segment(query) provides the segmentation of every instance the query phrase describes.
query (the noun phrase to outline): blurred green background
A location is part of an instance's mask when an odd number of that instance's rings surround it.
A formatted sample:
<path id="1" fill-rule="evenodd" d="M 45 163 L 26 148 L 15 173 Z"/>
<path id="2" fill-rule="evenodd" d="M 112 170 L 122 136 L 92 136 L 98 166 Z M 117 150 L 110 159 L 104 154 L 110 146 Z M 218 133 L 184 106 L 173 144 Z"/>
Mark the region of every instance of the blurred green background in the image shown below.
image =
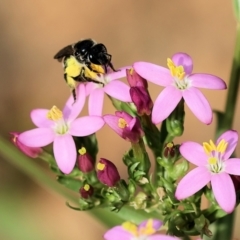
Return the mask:
<path id="1" fill-rule="evenodd" d="M 115 68 L 131 64 L 135 61 L 143 60 L 166 66 L 166 59 L 178 51 L 185 52 L 191 55 L 194 61 L 194 72 L 203 72 L 215 74 L 228 82 L 234 46 L 236 25 L 233 14 L 231 1 L 221 0 L 211 0 L 191 1 L 177 0 L 173 1 L 145 0 L 131 1 L 103 0 L 79 1 L 71 0 L 34 1 L 28 0 L 0 0 L 0 27 L 1 31 L 0 46 L 0 133 L 7 138 L 10 131 L 24 131 L 34 127 L 28 115 L 33 108 L 49 108 L 56 104 L 61 109 L 69 95 L 69 90 L 64 81 L 61 64 L 53 60 L 53 55 L 63 47 L 84 38 L 92 38 L 105 44 L 113 58 Z M 100 239 L 105 230 L 103 226 L 86 213 L 73 211 L 65 206 L 65 199 L 43 189 L 36 184 L 29 178 L 20 172 L 4 159 L 0 159 L 0 240 L 47 240 L 66 239 L 71 240 L 84 239 L 91 240 Z M 122 176 L 127 176 L 120 158 L 130 146 L 105 126 L 98 134 L 100 151 L 98 156 L 114 161 L 121 171 Z M 186 108 L 186 130 L 184 134 L 178 141 L 189 140 L 202 142 L 213 138 L 216 120 L 215 115 L 212 126 L 205 126 Z M 202 90 L 214 109 L 223 110 L 226 95 L 226 91 L 214 91 Z M 106 97 L 103 113 L 113 113 L 114 109 Z M 154 100 L 161 88 L 150 83 L 150 90 Z M 240 111 L 237 110 L 233 128 L 239 131 Z M 235 226 L 234 237 L 240 237 L 240 229 Z M 46 165 L 37 160 L 33 160 L 42 167 L 47 169 Z M 238 144 L 237 154 L 239 158 L 240 152 Z M 84 114 L 88 114 L 85 106 Z"/>

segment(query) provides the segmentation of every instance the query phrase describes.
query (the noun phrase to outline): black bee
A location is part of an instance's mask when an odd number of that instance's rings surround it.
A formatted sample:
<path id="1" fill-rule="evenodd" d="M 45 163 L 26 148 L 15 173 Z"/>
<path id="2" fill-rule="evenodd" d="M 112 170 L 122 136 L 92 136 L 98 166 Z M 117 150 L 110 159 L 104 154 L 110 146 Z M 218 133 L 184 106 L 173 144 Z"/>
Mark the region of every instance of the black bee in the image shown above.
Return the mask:
<path id="1" fill-rule="evenodd" d="M 81 63 L 85 64 L 92 70 L 97 72 L 96 69 L 92 68 L 92 64 L 97 65 L 103 66 L 105 70 L 105 73 L 107 73 L 107 67 L 109 67 L 114 71 L 116 71 L 113 66 L 111 62 L 111 56 L 107 51 L 106 46 L 101 43 L 96 43 L 94 40 L 90 39 L 85 39 L 71 45 L 69 45 L 60 50 L 54 57 L 54 59 L 58 59 L 60 61 L 65 57 L 72 55 Z"/>
<path id="2" fill-rule="evenodd" d="M 71 56 L 64 57 L 63 61 L 64 71 L 64 78 L 65 80 L 72 92 L 74 100 L 75 103 L 76 99 L 76 88 L 80 81 L 81 82 L 93 82 L 104 85 L 100 80 L 101 80 L 101 73 L 104 73 L 104 69 L 99 66 L 92 65 L 92 68 L 96 69 L 97 72 L 93 71 L 84 64 L 79 62 L 74 56 L 70 55 Z"/>
<path id="3" fill-rule="evenodd" d="M 73 94 L 74 100 L 76 100 L 76 93 L 75 89 L 79 82 L 93 82 L 98 83 L 104 85 L 104 83 L 100 81 L 100 75 L 106 73 L 109 66 L 113 71 L 116 71 L 113 66 L 111 62 L 111 55 L 107 53 L 106 47 L 102 43 L 97 43 L 91 39 L 86 39 L 65 47 L 58 52 L 53 58 L 63 62 L 64 70 L 64 77 Z"/>

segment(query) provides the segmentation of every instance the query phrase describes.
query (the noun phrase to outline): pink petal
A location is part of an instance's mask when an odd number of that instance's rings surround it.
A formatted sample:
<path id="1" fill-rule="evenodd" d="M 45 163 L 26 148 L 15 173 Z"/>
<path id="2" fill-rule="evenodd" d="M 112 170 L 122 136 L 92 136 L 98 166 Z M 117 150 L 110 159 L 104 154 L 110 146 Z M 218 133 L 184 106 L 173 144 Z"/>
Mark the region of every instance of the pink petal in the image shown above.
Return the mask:
<path id="1" fill-rule="evenodd" d="M 104 98 L 104 92 L 103 88 L 96 88 L 90 93 L 89 98 L 88 107 L 89 111 L 89 115 L 93 115 L 100 116 L 102 115 L 103 104 Z"/>
<path id="2" fill-rule="evenodd" d="M 80 83 L 77 89 L 76 88 L 77 98 L 75 102 L 74 101 L 72 94 L 67 101 L 65 105 L 63 110 L 63 114 L 65 119 L 71 121 L 75 119 L 80 113 L 84 105 L 86 97 L 85 89 L 85 85 Z"/>
<path id="3" fill-rule="evenodd" d="M 199 120 L 206 124 L 210 124 L 212 121 L 212 111 L 210 106 L 208 102 L 202 93 L 196 88 L 192 87 L 188 89 L 183 91 L 183 97 L 186 103 L 190 109 Z"/>
<path id="4" fill-rule="evenodd" d="M 75 165 L 76 160 L 77 156 L 76 147 L 73 139 L 71 135 L 67 134 L 63 135 L 59 135 L 54 139 L 53 148 L 54 154 L 57 164 L 59 168 L 63 173 L 68 174 L 72 171 Z"/>
<path id="5" fill-rule="evenodd" d="M 169 236 L 160 234 L 155 234 L 157 235 L 150 236 L 149 235 L 148 240 L 181 240 L 178 238 L 173 236 Z"/>
<path id="6" fill-rule="evenodd" d="M 44 127 L 42 128 L 47 127 L 45 128 L 50 127 L 55 123 L 53 121 L 48 119 L 47 116 L 47 115 L 49 111 L 48 109 L 35 109 L 31 111 L 30 115 L 33 122 L 37 127 Z"/>
<path id="7" fill-rule="evenodd" d="M 182 92 L 172 86 L 168 86 L 160 93 L 155 102 L 153 107 L 152 114 L 152 122 L 155 124 L 157 124 L 167 118 L 170 114 L 175 108 L 181 99 L 182 97 Z"/>
<path id="8" fill-rule="evenodd" d="M 226 84 L 222 79 L 210 74 L 206 74 L 202 73 L 201 74 L 195 73 L 197 74 L 193 74 L 187 77 L 189 78 L 187 79 L 191 80 L 191 85 L 195 87 L 210 89 L 217 89 L 222 90 L 220 89 L 225 89 L 227 88 Z"/>
<path id="9" fill-rule="evenodd" d="M 122 228 L 124 227 L 120 226 L 115 226 L 117 227 L 114 227 L 107 231 L 104 235 L 104 239 L 107 240 L 131 240 L 133 236 L 131 236 L 133 235 Z"/>
<path id="10" fill-rule="evenodd" d="M 238 133 L 236 131 L 232 130 L 229 130 L 225 132 L 221 135 L 219 137 L 217 140 L 216 144 L 218 144 L 223 138 L 227 143 L 228 141 L 228 145 L 224 155 L 223 154 L 223 159 L 226 160 L 231 156 L 235 149 L 237 145 L 238 141 Z"/>
<path id="11" fill-rule="evenodd" d="M 184 53 L 180 53 L 182 52 L 178 53 L 177 53 L 173 55 L 172 60 L 176 66 L 180 66 L 180 65 L 184 67 L 184 70 L 187 75 L 191 74 L 191 73 L 193 69 L 193 64 L 192 59 L 188 54 Z"/>
<path id="12" fill-rule="evenodd" d="M 104 123 L 104 121 L 102 117 L 96 116 L 86 116 L 77 119 L 72 122 L 69 131 L 69 133 L 74 136 L 81 136 L 79 137 L 87 136 L 94 133 L 103 127 Z"/>
<path id="13" fill-rule="evenodd" d="M 127 67 L 123 67 L 119 69 L 115 72 L 112 72 L 105 75 L 105 78 L 108 80 L 106 81 L 110 81 L 118 79 L 125 77 L 126 77 L 126 69 L 130 69 L 133 67 L 129 66 L 125 66 Z"/>
<path id="14" fill-rule="evenodd" d="M 105 93 L 121 101 L 126 102 L 132 102 L 130 94 L 130 87 L 124 83 L 120 81 L 116 80 L 115 80 L 113 81 L 112 81 L 104 87 L 104 89 Z"/>
<path id="15" fill-rule="evenodd" d="M 210 173 L 206 167 L 198 167 L 192 170 L 186 175 L 181 179 L 178 185 L 175 193 L 175 197 L 180 200 L 183 199 L 184 199 L 194 194 L 201 189 L 209 182 L 211 178 L 211 174 Z"/>
<path id="16" fill-rule="evenodd" d="M 173 81 L 173 79 L 170 73 L 169 69 L 156 65 L 151 63 L 145 62 L 135 62 L 133 65 L 134 70 L 142 77 L 149 81 L 161 86 L 169 86 Z"/>
<path id="17" fill-rule="evenodd" d="M 47 145 L 53 142 L 55 135 L 52 129 L 50 128 L 36 128 L 22 133 L 19 135 L 18 140 L 25 145 L 31 147 L 42 147 Z"/>
<path id="18" fill-rule="evenodd" d="M 234 210 L 235 205 L 236 201 L 236 197 L 235 190 L 233 183 L 230 176 L 226 173 L 222 172 L 222 173 L 212 175 L 211 183 L 213 192 L 216 199 L 216 200 L 220 206 L 225 212 L 230 213 Z"/>
<path id="19" fill-rule="evenodd" d="M 118 126 L 118 122 L 119 118 L 118 116 L 112 115 L 108 114 L 110 115 L 107 115 L 103 116 L 103 118 L 107 125 L 109 125 L 115 132 L 121 136 L 123 135 L 123 129 Z"/>
<path id="20" fill-rule="evenodd" d="M 203 145 L 202 147 L 200 144 L 193 142 L 184 142 L 180 147 L 180 152 L 182 156 L 190 162 L 197 166 L 204 166 L 207 164 L 207 160 L 208 158 L 203 149 Z"/>
<path id="21" fill-rule="evenodd" d="M 236 175 L 240 176 L 240 159 L 238 158 L 230 158 L 232 159 L 227 159 L 229 160 L 225 161 L 225 167 L 224 171 L 229 174 Z"/>
<path id="22" fill-rule="evenodd" d="M 98 88 L 98 85 L 97 84 L 92 82 L 87 82 L 89 83 L 86 83 L 85 87 L 86 87 L 85 91 L 86 89 L 86 96 L 88 96 L 94 89 Z"/>

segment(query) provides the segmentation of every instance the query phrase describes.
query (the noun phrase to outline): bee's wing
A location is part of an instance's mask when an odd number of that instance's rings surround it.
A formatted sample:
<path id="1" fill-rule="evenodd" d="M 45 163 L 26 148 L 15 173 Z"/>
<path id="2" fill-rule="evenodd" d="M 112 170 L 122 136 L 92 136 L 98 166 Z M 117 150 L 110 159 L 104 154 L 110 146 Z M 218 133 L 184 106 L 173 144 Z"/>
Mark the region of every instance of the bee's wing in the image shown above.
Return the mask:
<path id="1" fill-rule="evenodd" d="M 54 59 L 56 59 L 61 62 L 63 58 L 64 57 L 68 56 L 73 55 L 73 49 L 72 45 L 69 45 L 67 46 L 62 49 L 56 54 L 54 55 Z"/>

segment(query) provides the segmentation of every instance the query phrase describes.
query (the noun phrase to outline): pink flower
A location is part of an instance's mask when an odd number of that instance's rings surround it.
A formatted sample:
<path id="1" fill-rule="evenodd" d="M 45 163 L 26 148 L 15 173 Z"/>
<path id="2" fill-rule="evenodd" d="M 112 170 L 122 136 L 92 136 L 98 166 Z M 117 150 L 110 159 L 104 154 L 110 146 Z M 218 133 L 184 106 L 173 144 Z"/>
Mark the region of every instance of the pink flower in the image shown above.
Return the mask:
<path id="1" fill-rule="evenodd" d="M 96 116 L 88 116 L 77 118 L 82 109 L 84 105 L 86 96 L 85 93 L 85 87 L 81 84 L 79 87 L 79 96 L 73 105 L 73 97 L 71 96 L 68 100 L 62 112 L 55 105 L 51 110 L 43 109 L 36 109 L 31 112 L 31 117 L 33 122 L 38 128 L 31 130 L 25 132 L 19 135 L 19 140 L 24 144 L 30 147 L 42 147 L 47 145 L 53 142 L 53 149 L 55 158 L 58 166 L 61 171 L 66 174 L 69 174 L 73 169 L 76 161 L 77 155 L 76 147 L 72 136 L 86 136 L 94 133 L 100 129 L 104 124 L 103 118 Z"/>
<path id="2" fill-rule="evenodd" d="M 12 136 L 11 140 L 16 147 L 26 155 L 32 158 L 37 158 L 42 152 L 43 151 L 42 148 L 38 147 L 29 147 L 25 145 L 21 142 L 19 141 L 18 136 L 21 134 L 18 132 L 12 132 L 10 133 Z"/>
<path id="3" fill-rule="evenodd" d="M 193 64 L 191 57 L 184 53 L 177 53 L 170 59 L 169 57 L 167 60 L 168 69 L 151 63 L 143 62 L 136 62 L 133 66 L 137 73 L 144 78 L 158 85 L 166 87 L 158 96 L 154 104 L 152 112 L 152 122 L 157 124 L 167 118 L 175 108 L 182 98 L 183 97 L 187 105 L 199 120 L 206 124 L 210 124 L 212 120 L 212 111 L 208 102 L 202 93 L 198 89 L 197 87 L 209 89 L 226 89 L 226 85 L 223 80 L 215 76 L 209 74 L 201 73 L 192 74 Z"/>
<path id="4" fill-rule="evenodd" d="M 89 111 L 89 115 L 93 115 L 100 116 L 102 115 L 103 102 L 104 98 L 104 93 L 108 94 L 110 96 L 123 102 L 131 102 L 130 92 L 129 94 L 130 87 L 124 83 L 116 79 L 122 78 L 126 76 L 126 69 L 130 67 L 126 67 L 121 69 L 120 69 L 116 72 L 114 72 L 104 75 L 103 76 L 102 82 L 104 82 L 104 86 L 100 84 L 98 84 L 91 82 L 86 84 L 86 90 L 87 96 L 89 95 L 88 107 Z"/>
<path id="5" fill-rule="evenodd" d="M 138 226 L 131 222 L 124 222 L 122 225 L 113 227 L 104 234 L 104 239 L 107 240 L 144 240 L 179 240 L 179 238 L 174 237 L 165 235 L 163 234 L 155 234 L 160 228 L 162 226 L 162 222 L 158 220 L 154 219 L 149 219 L 145 221 L 144 221 L 138 225 Z"/>
<path id="6" fill-rule="evenodd" d="M 236 131 L 230 130 L 222 134 L 217 140 L 215 144 L 210 139 L 210 143 L 204 142 L 202 147 L 200 144 L 193 142 L 186 142 L 181 145 L 180 150 L 182 156 L 195 165 L 197 165 L 197 167 L 188 173 L 178 184 L 175 195 L 178 200 L 184 199 L 192 195 L 201 189 L 210 182 L 215 199 L 223 210 L 228 213 L 232 212 L 234 209 L 236 201 L 236 195 L 233 182 L 229 174 L 236 175 L 240 175 L 240 158 L 230 158 L 231 155 L 236 147 L 238 139 L 238 135 Z"/>
<path id="7" fill-rule="evenodd" d="M 124 139 L 125 139 L 131 142 L 137 143 L 144 133 L 143 132 L 139 119 L 135 117 L 133 117 L 127 113 L 122 111 L 117 111 L 116 110 L 115 115 L 106 115 L 103 117 L 107 125 L 108 125 L 120 136 Z"/>

